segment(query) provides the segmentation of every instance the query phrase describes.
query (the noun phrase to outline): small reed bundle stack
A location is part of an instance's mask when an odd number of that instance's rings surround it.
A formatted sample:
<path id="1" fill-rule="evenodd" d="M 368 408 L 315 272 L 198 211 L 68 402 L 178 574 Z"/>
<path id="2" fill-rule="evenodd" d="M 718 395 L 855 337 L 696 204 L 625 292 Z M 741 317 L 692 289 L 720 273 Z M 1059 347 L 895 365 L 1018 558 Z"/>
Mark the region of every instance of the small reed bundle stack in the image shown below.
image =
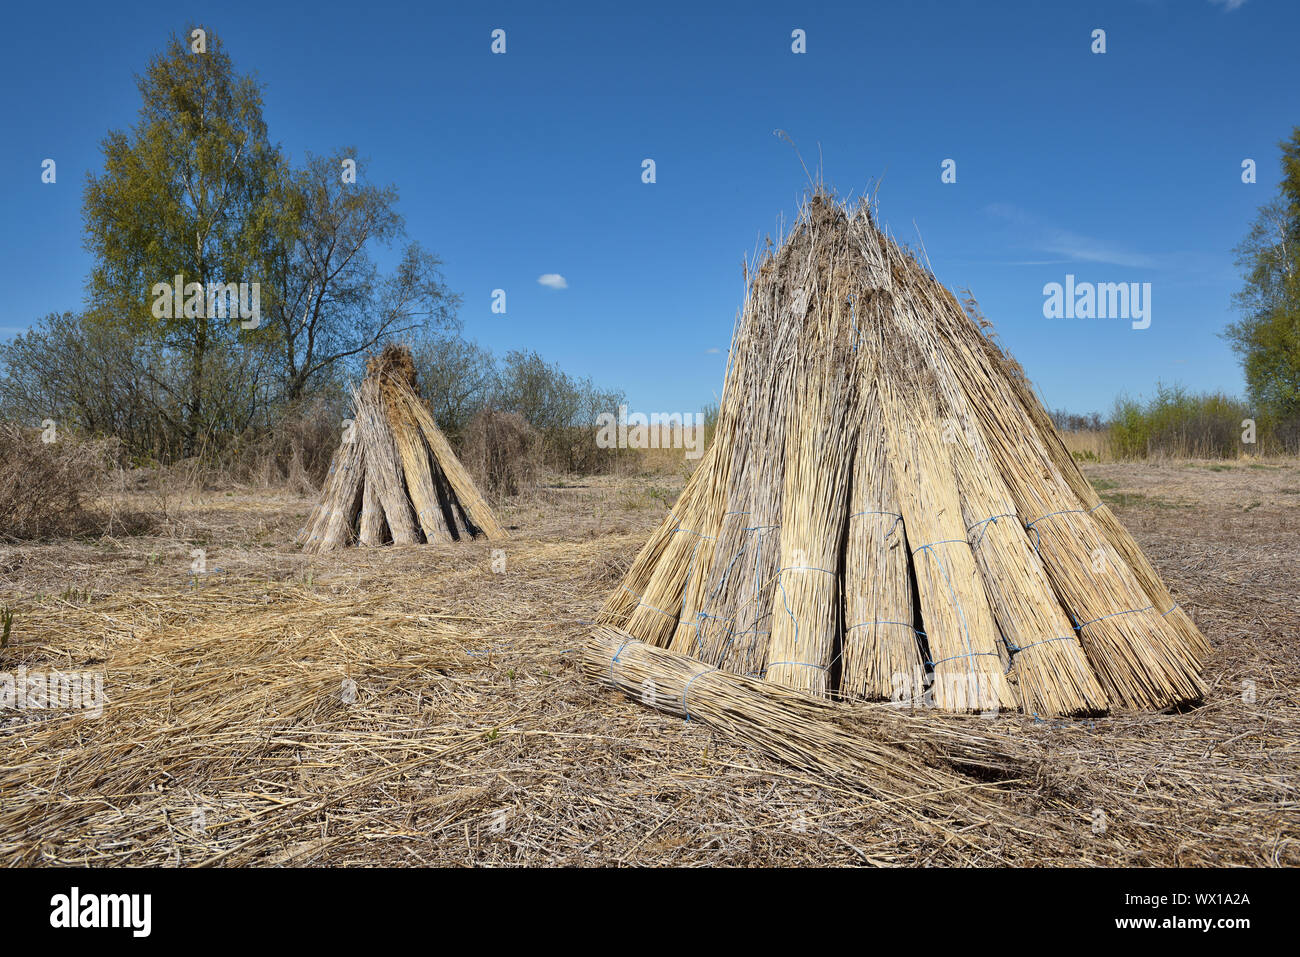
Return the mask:
<path id="1" fill-rule="evenodd" d="M 1208 645 L 1126 532 L 1079 472 L 1019 368 L 920 263 L 881 232 L 864 205 L 850 212 L 820 191 L 808 200 L 791 235 L 755 267 L 733 341 L 714 444 L 673 507 L 599 617 L 629 639 L 684 655 L 716 668 L 824 698 L 884 699 L 967 712 L 1017 708 L 1038 715 L 1093 715 L 1112 709 L 1164 709 L 1194 701 L 1205 693 L 1199 670 Z M 364 490 L 340 482 L 340 494 L 364 497 Z"/>
<path id="2" fill-rule="evenodd" d="M 310 552 L 357 544 L 365 546 L 452 542 L 482 536 L 492 541 L 507 537 L 469 475 L 455 455 L 418 392 L 412 356 L 406 347 L 389 346 L 367 362 L 367 376 L 353 392 L 354 418 L 332 460 L 320 503 L 316 505 L 296 541 Z"/>

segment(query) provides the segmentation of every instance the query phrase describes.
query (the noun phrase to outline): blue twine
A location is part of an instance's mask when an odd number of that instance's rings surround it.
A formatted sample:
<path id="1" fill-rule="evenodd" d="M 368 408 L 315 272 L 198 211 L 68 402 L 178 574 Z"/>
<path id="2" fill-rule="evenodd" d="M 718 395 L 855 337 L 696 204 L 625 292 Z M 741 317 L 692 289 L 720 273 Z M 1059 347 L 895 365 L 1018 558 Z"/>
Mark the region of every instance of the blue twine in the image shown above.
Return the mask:
<path id="1" fill-rule="evenodd" d="M 934 545 L 950 543 L 963 544 L 970 544 L 967 540 L 962 539 L 960 540 L 941 540 L 920 546 L 912 550 L 912 555 L 915 556 L 916 552 L 932 548 Z"/>
<path id="2" fill-rule="evenodd" d="M 892 535 L 896 527 L 904 522 L 904 517 L 899 513 L 887 511 L 870 510 L 866 510 L 850 514 L 849 518 L 865 515 L 878 515 L 895 516 L 895 520 L 890 527 L 885 533 L 885 537 Z"/>
<path id="3" fill-rule="evenodd" d="M 1030 522 L 1026 523 L 1025 527 L 1027 531 L 1033 531 L 1035 535 L 1035 552 L 1039 551 L 1039 546 L 1041 542 L 1041 535 L 1035 526 L 1039 522 L 1052 517 L 1063 514 L 1084 513 L 1090 513 L 1105 503 L 1100 502 L 1096 505 L 1087 509 L 1066 509 L 1048 513 Z"/>
<path id="4" fill-rule="evenodd" d="M 946 657 L 937 661 L 926 661 L 925 663 L 933 669 L 937 667 L 937 665 L 950 660 L 960 659 L 979 656 L 989 656 L 1000 657 L 997 652 L 972 652 L 956 655 Z"/>
<path id="5" fill-rule="evenodd" d="M 909 628 L 918 634 L 924 637 L 926 632 L 914 627 L 911 623 L 898 621 L 870 621 L 868 622 L 860 622 L 845 628 L 845 633 L 858 627 L 862 627 L 872 625 L 895 625 Z"/>
<path id="6" fill-rule="evenodd" d="M 966 656 L 951 656 L 931 665 L 932 669 L 939 663 L 957 657 L 969 657 L 977 654 L 984 655 L 992 654 L 996 657 L 996 653 L 977 653 L 973 652 L 970 641 L 969 631 L 964 612 L 958 599 L 945 566 L 937 552 L 931 551 L 931 555 L 936 562 L 943 576 L 953 604 L 957 609 L 963 632 L 963 644 L 967 651 Z M 969 545 L 965 540 L 945 540 L 921 546 L 913 551 L 914 556 L 917 551 L 932 550 L 934 545 L 946 543 L 954 543 L 958 542 Z"/>
<path id="7" fill-rule="evenodd" d="M 621 653 L 629 644 L 634 643 L 636 639 L 629 638 L 619 647 L 611 658 L 610 677 L 611 686 L 615 682 L 614 672 L 614 663 L 618 661 Z"/>
<path id="8" fill-rule="evenodd" d="M 1149 605 L 1142 608 L 1127 610 L 1113 613 L 1081 623 L 1075 625 L 1076 630 L 1081 630 L 1085 627 L 1096 622 L 1119 616 L 1138 613 L 1151 610 L 1154 610 L 1154 605 Z"/>
<path id="9" fill-rule="evenodd" d="M 999 518 L 1005 517 L 1010 518 L 1017 518 L 1016 513 L 1000 513 L 970 525 L 966 529 L 968 536 L 973 529 L 978 528 L 982 528 L 975 540 L 971 542 L 972 548 L 980 543 L 990 523 L 996 525 Z"/>
<path id="10" fill-rule="evenodd" d="M 793 622 L 795 631 L 793 642 L 794 646 L 798 648 L 799 640 L 799 624 L 788 604 L 788 597 L 785 592 L 783 584 L 780 577 L 780 572 L 778 572 L 777 582 L 777 586 L 781 593 L 783 604 L 787 613 Z"/>
<path id="11" fill-rule="evenodd" d="M 682 696 L 682 706 L 686 721 L 689 722 L 691 718 L 687 704 L 687 695 L 691 684 L 701 676 L 720 670 L 716 666 L 711 669 L 699 672 L 688 681 L 684 686 Z"/>
<path id="12" fill-rule="evenodd" d="M 1026 646 L 1019 646 L 1004 638 L 1004 643 L 1011 654 L 1017 654 L 1039 645 L 1051 642 L 1065 640 L 1074 640 L 1077 636 L 1070 634 L 1036 641 Z"/>
<path id="13" fill-rule="evenodd" d="M 647 607 L 675 621 L 679 618 L 679 616 L 665 611 L 642 600 L 638 602 L 638 607 Z"/>
<path id="14" fill-rule="evenodd" d="M 829 666 L 823 666 L 812 663 L 796 661 L 780 661 L 768 663 L 765 667 L 761 677 L 765 677 L 767 672 L 772 668 L 784 665 L 809 667 L 825 671 L 829 670 Z M 832 663 L 838 659 L 838 654 Z"/>

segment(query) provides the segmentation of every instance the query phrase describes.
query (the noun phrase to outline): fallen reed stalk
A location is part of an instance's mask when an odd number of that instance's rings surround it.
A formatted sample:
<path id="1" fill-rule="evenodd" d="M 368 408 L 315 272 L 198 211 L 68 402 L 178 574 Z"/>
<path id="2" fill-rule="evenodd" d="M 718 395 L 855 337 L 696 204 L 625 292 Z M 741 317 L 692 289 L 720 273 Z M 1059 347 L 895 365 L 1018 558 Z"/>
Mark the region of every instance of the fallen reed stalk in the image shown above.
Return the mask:
<path id="1" fill-rule="evenodd" d="M 639 642 L 622 630 L 600 625 L 582 647 L 582 667 L 588 675 L 656 709 L 709 724 L 793 766 L 837 778 L 891 800 L 928 800 L 972 783 L 964 774 L 978 774 L 983 780 L 1033 778 L 1038 762 L 1023 749 L 958 726 L 933 726 L 893 706 L 861 703 L 850 706 L 823 701 L 770 682 L 729 673 L 684 656 Z"/>

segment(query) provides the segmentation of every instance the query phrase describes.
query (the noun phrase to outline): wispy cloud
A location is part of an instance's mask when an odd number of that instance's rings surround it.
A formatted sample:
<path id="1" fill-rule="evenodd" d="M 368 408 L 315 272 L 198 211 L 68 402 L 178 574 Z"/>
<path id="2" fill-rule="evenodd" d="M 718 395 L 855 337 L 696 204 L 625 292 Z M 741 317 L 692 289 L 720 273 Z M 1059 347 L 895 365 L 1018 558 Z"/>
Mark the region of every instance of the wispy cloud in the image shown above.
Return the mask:
<path id="1" fill-rule="evenodd" d="M 1212 4 L 1223 7 L 1227 11 L 1232 11 L 1238 9 L 1246 3 L 1246 0 L 1209 0 Z"/>
<path id="2" fill-rule="evenodd" d="M 542 285 L 554 289 L 567 289 L 568 285 L 567 281 L 563 275 L 556 273 L 549 273 L 539 276 L 537 282 Z"/>
<path id="3" fill-rule="evenodd" d="M 985 208 L 989 214 L 1021 228 L 1027 244 L 1040 251 L 1064 258 L 1058 262 L 1081 262 L 1100 263 L 1135 268 L 1156 268 L 1157 263 L 1154 257 L 1132 251 L 1112 242 L 1087 236 L 1050 224 L 1012 205 L 996 203 Z M 1023 264 L 1040 264 L 1039 260 Z"/>
<path id="4" fill-rule="evenodd" d="M 712 355 L 721 353 L 721 348 L 714 347 L 706 350 L 705 354 Z"/>

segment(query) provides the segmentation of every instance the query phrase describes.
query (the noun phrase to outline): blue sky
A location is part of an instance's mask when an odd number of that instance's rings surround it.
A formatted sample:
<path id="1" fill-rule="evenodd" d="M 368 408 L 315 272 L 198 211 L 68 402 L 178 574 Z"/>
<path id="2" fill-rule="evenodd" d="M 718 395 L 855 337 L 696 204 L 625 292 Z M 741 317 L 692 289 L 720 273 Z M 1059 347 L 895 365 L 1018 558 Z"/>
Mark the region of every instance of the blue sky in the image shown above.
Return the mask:
<path id="1" fill-rule="evenodd" d="M 78 308 L 91 260 L 82 247 L 80 204 L 85 174 L 99 170 L 101 137 L 136 120 L 135 75 L 189 19 L 219 31 L 239 70 L 259 76 L 270 134 L 293 159 L 355 143 L 372 180 L 397 184 L 410 235 L 443 257 L 448 284 L 464 296 L 463 333 L 498 352 L 529 347 L 573 372 L 625 390 L 634 410 L 692 411 L 717 398 L 729 339 L 744 294 L 740 263 L 797 208 L 807 182 L 794 151 L 772 131 L 786 130 L 811 168 L 821 159 L 826 183 L 855 196 L 878 185 L 880 217 L 900 240 L 923 243 L 939 279 L 952 288 L 969 287 L 1051 407 L 1108 411 L 1117 393 L 1151 394 L 1157 381 L 1241 392 L 1239 363 L 1218 334 L 1234 317 L 1230 299 L 1240 282 L 1231 251 L 1279 180 L 1277 143 L 1300 121 L 1295 39 L 1300 33 L 1300 5 L 1288 0 L 1161 0 L 1096 3 L 999 2 L 550 4 L 414 4 L 322 2 L 274 9 L 263 3 L 21 4 L 8 7 L 0 47 L 0 274 L 5 290 L 0 336 L 11 336 L 47 312 Z M 1081 281 L 1152 283 L 1152 324 L 1142 331 L 1121 320 L 1045 320 L 1043 286 L 1069 274 Z M 493 28 L 507 30 L 507 54 L 489 52 Z M 58 161 L 58 183 L 39 182 L 45 157 Z M 494 288 L 507 290 L 507 315 L 490 312 Z M 1241 161 L 1257 160 L 1258 183 L 1241 183 Z M 644 158 L 656 160 L 657 183 L 640 182 Z M 941 183 L 941 162 L 956 160 L 957 183 Z M 807 31 L 807 53 L 790 52 L 795 28 Z M 1106 54 L 1090 52 L 1095 28 L 1106 30 Z M 564 290 L 537 283 L 550 272 L 566 277 Z"/>

